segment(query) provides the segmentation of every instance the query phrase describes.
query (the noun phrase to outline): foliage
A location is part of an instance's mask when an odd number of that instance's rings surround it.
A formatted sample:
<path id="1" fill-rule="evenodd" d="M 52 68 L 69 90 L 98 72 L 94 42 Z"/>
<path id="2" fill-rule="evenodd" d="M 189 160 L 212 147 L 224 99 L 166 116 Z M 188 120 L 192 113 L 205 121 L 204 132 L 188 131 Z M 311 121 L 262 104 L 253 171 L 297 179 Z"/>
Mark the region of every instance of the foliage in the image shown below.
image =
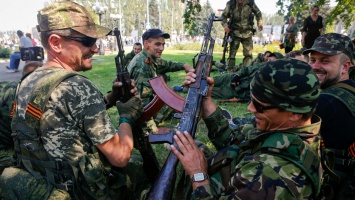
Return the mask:
<path id="1" fill-rule="evenodd" d="M 278 0 L 277 5 L 279 8 L 278 14 L 283 15 L 287 12 L 287 16 L 292 15 L 297 16 L 297 20 L 303 22 L 303 19 L 310 14 L 309 12 L 312 5 L 316 5 L 320 6 L 320 15 L 326 16 L 325 23 L 326 25 L 330 25 L 340 21 L 344 22 L 345 27 L 349 27 L 355 19 L 355 1 L 351 0 L 335 0 L 338 4 L 332 9 L 330 9 L 329 4 L 329 0 Z"/>
<path id="2" fill-rule="evenodd" d="M 0 47 L 0 58 L 9 58 L 12 52 L 11 49 L 7 48 L 6 48 L 1 49 Z"/>

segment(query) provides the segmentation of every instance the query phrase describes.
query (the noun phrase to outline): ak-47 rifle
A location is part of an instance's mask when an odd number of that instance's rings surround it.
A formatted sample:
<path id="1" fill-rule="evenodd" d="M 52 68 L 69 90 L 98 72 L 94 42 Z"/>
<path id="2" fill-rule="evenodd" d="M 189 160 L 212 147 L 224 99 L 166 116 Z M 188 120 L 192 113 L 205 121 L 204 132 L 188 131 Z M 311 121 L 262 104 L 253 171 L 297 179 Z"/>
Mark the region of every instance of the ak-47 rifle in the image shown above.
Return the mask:
<path id="1" fill-rule="evenodd" d="M 204 41 L 201 48 L 195 70 L 196 76 L 196 82 L 190 84 L 188 93 L 180 114 L 175 114 L 174 117 L 180 119 L 179 123 L 175 130 L 171 130 L 168 134 L 153 134 L 149 135 L 149 141 L 152 143 L 157 143 L 168 142 L 178 148 L 177 144 L 173 140 L 173 135 L 178 131 L 188 131 L 193 138 L 195 136 L 197 125 L 200 119 L 200 116 L 202 101 L 206 96 L 208 91 L 208 87 L 207 78 L 210 73 L 211 65 L 213 56 L 214 40 L 211 36 L 212 25 L 215 18 L 214 13 L 209 17 L 207 30 L 204 37 Z M 176 167 L 179 159 L 171 151 L 164 165 L 161 170 L 155 183 L 152 187 L 148 195 L 147 199 L 150 200 L 162 199 L 167 200 L 172 198 L 173 191 L 176 179 Z M 156 90 L 155 85 L 150 82 L 154 91 L 155 91 L 158 96 L 161 92 Z M 179 111 L 182 107 L 174 109 Z M 164 82 L 160 83 L 164 85 Z"/>
<path id="2" fill-rule="evenodd" d="M 160 167 L 154 152 L 149 142 L 147 137 L 144 133 L 142 127 L 136 123 L 132 130 L 134 138 L 134 147 L 139 150 L 141 155 L 143 159 L 143 168 L 147 176 L 151 183 L 154 182 L 160 170 Z M 111 105 L 115 105 L 117 101 L 127 102 L 131 98 L 133 94 L 130 92 L 131 88 L 131 80 L 125 63 L 124 56 L 124 51 L 121 37 L 120 32 L 116 27 L 114 30 L 114 34 L 117 40 L 118 48 L 118 54 L 115 58 L 116 67 L 117 73 L 117 81 L 122 82 L 123 85 L 117 94 L 111 95 L 112 96 L 109 100 Z M 160 109 L 162 105 L 155 104 L 157 101 L 151 103 L 149 108 L 145 108 L 145 112 L 143 116 L 139 120 L 139 122 L 143 121 L 145 117 L 151 117 L 154 113 Z M 155 106 L 157 109 L 149 109 Z"/>
<path id="3" fill-rule="evenodd" d="M 124 56 L 124 51 L 120 32 L 117 27 L 114 30 L 114 34 L 116 38 L 118 47 L 118 54 L 115 58 L 116 69 L 117 75 L 117 81 L 122 83 L 123 84 L 120 90 L 118 95 L 115 95 L 116 98 L 114 102 L 109 102 L 114 104 L 111 105 L 115 105 L 115 102 L 118 100 L 124 103 L 129 100 L 132 96 L 133 94 L 130 92 L 131 88 L 131 81 L 128 70 L 127 70 L 125 61 Z"/>
<path id="4" fill-rule="evenodd" d="M 225 55 L 228 51 L 228 43 L 230 43 L 232 42 L 233 26 L 234 17 L 233 10 L 235 9 L 236 5 L 236 0 L 231 0 L 230 3 L 229 14 L 228 12 L 229 18 L 230 18 L 228 22 L 228 26 L 230 30 L 230 32 L 229 33 L 225 32 L 222 45 L 223 49 L 223 51 L 222 58 L 220 62 L 224 64 L 226 64 L 225 59 Z M 218 10 L 221 11 L 223 10 Z"/>

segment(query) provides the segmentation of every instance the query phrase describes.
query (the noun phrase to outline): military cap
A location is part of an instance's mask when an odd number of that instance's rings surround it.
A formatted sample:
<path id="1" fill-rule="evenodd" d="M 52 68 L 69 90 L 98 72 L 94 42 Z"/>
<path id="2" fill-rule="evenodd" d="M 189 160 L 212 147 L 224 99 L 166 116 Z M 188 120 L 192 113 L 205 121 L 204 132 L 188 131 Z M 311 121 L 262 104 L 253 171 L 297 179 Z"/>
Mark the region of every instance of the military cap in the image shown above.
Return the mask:
<path id="1" fill-rule="evenodd" d="M 352 63 L 355 64 L 355 60 L 354 45 L 349 37 L 341 34 L 335 33 L 329 33 L 318 37 L 314 42 L 312 48 L 308 49 L 303 52 L 303 54 L 307 54 L 313 51 L 314 51 L 327 55 L 337 55 L 341 53 L 343 53 L 347 55 Z"/>
<path id="2" fill-rule="evenodd" d="M 287 111 L 298 113 L 307 113 L 313 110 L 316 106 L 319 94 L 320 94 L 320 87 L 318 79 L 311 67 L 308 63 L 294 59 L 287 59 L 282 59 L 270 62 L 266 62 L 255 75 L 251 82 L 250 86 L 251 92 L 256 98 L 262 102 L 271 104 L 272 105 L 277 105 Z"/>
<path id="3" fill-rule="evenodd" d="M 95 24 L 90 14 L 85 7 L 73 2 L 69 1 L 59 2 L 52 3 L 47 6 L 39 11 L 37 15 L 38 24 L 37 27 L 38 31 L 41 32 L 57 30 L 66 29 L 70 28 L 84 35 L 94 38 L 99 38 L 105 36 L 109 34 L 111 30 L 102 26 Z"/>
<path id="4" fill-rule="evenodd" d="M 274 56 L 278 59 L 284 58 L 284 57 L 281 53 L 277 52 L 273 52 L 271 53 L 270 53 L 268 57 Z"/>
<path id="5" fill-rule="evenodd" d="M 166 39 L 170 38 L 170 35 L 168 33 L 164 33 L 159 29 L 148 29 L 147 31 L 143 33 L 142 37 L 143 41 L 146 40 L 148 40 L 150 38 L 155 38 L 164 37 Z"/>

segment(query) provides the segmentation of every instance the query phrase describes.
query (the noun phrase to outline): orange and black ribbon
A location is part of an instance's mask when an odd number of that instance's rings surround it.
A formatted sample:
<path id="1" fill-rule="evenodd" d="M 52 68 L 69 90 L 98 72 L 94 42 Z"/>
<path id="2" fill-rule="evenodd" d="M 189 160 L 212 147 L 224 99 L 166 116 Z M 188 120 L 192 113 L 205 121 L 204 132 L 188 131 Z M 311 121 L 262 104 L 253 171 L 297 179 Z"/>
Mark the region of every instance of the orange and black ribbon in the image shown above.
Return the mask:
<path id="1" fill-rule="evenodd" d="M 10 118 L 13 118 L 14 116 L 14 114 L 16 106 L 16 102 L 14 101 L 12 101 L 12 106 L 10 112 Z"/>
<path id="2" fill-rule="evenodd" d="M 146 64 L 151 65 L 152 65 L 152 62 L 149 56 L 145 61 Z"/>
<path id="3" fill-rule="evenodd" d="M 28 103 L 26 110 L 26 112 L 33 116 L 34 117 L 38 120 L 40 120 L 43 113 L 41 109 L 38 108 L 31 103 Z"/>
<path id="4" fill-rule="evenodd" d="M 350 145 L 349 149 L 349 153 L 354 159 L 355 157 L 355 142 L 354 142 Z"/>

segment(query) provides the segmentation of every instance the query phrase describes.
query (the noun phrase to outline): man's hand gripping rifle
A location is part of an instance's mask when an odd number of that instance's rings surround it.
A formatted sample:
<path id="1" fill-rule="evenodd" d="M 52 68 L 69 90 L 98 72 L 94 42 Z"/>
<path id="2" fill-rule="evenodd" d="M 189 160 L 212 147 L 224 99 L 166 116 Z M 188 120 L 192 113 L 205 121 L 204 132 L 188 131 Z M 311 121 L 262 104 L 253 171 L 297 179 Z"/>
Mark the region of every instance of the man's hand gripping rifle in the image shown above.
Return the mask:
<path id="1" fill-rule="evenodd" d="M 118 47 L 118 54 L 115 58 L 115 62 L 117 75 L 117 81 L 122 83 L 122 87 L 118 89 L 114 89 L 112 90 L 112 94 L 108 96 L 108 100 L 111 105 L 116 105 L 116 101 L 120 101 L 124 103 L 128 101 L 133 95 L 130 91 L 132 87 L 131 85 L 131 81 L 128 70 L 127 70 L 125 61 L 124 56 L 124 51 L 121 37 L 120 32 L 116 27 L 114 30 L 114 34 L 116 38 Z"/>
<path id="2" fill-rule="evenodd" d="M 182 112 L 173 116 L 181 120 L 175 130 L 173 130 L 166 134 L 152 134 L 148 136 L 151 143 L 157 143 L 168 142 L 179 148 L 173 139 L 173 136 L 177 130 L 182 132 L 187 131 L 194 137 L 196 132 L 197 125 L 200 119 L 201 108 L 203 99 L 206 97 L 208 90 L 208 84 L 206 80 L 210 73 L 214 44 L 214 40 L 211 36 L 212 25 L 215 18 L 213 13 L 209 18 L 207 30 L 204 37 L 204 41 L 199 54 L 195 69 L 196 76 L 196 82 L 189 85 L 189 90 L 185 101 L 182 107 L 181 111 L 178 109 L 175 110 Z M 155 183 L 152 187 L 148 195 L 147 199 L 151 200 L 162 199 L 171 199 L 173 193 L 176 177 L 176 167 L 179 159 L 171 151 L 164 165 L 161 170 Z M 150 81 L 153 88 L 157 95 L 161 94 L 161 92 L 156 90 L 155 84 Z M 160 98 L 169 106 L 169 102 L 164 101 L 164 97 Z M 164 82 L 160 83 L 164 85 Z"/>
<path id="3" fill-rule="evenodd" d="M 132 87 L 131 80 L 126 65 L 124 58 L 124 52 L 123 45 L 121 37 L 120 32 L 116 27 L 114 30 L 114 34 L 117 40 L 118 48 L 118 55 L 115 57 L 115 61 L 117 73 L 117 81 L 122 83 L 122 87 L 118 89 L 113 89 L 110 100 L 108 97 L 108 99 L 111 105 L 116 105 L 116 101 L 127 102 L 133 95 L 130 91 Z M 141 126 L 136 122 L 132 128 L 134 139 L 134 144 L 135 148 L 139 150 L 141 155 L 143 159 L 143 167 L 146 174 L 151 183 L 155 181 L 160 169 L 160 167 L 154 152 L 148 140 L 143 131 Z M 148 110 L 150 108 L 145 108 L 143 115 L 139 120 L 141 123 L 145 118 L 149 118 L 155 111 Z M 153 105 L 150 107 L 154 107 Z M 154 104 L 155 102 L 151 103 Z"/>

